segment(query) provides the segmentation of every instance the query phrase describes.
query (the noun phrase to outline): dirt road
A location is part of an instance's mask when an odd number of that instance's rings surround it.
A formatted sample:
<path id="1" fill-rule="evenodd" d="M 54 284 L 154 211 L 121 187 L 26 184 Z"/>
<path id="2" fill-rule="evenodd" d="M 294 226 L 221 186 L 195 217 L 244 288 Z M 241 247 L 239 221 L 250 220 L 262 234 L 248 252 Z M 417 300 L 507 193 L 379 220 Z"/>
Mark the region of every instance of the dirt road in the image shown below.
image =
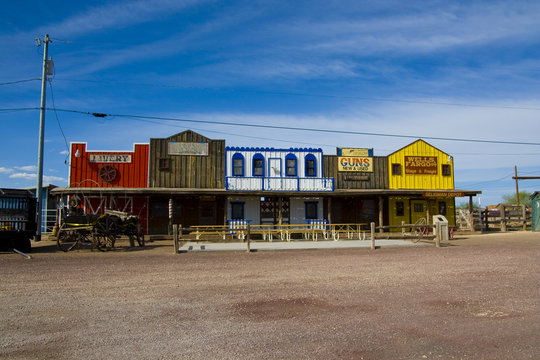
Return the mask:
<path id="1" fill-rule="evenodd" d="M 16 254 L 0 253 L 0 359 L 351 359 L 540 359 L 540 232 L 459 237 L 443 247 L 355 249 L 195 253 L 174 255 L 170 242 L 151 243 L 145 250 L 121 248 L 107 253 L 85 250 L 69 253 L 56 252 L 54 242 L 44 241 L 34 246 L 33 259 L 27 260 Z"/>

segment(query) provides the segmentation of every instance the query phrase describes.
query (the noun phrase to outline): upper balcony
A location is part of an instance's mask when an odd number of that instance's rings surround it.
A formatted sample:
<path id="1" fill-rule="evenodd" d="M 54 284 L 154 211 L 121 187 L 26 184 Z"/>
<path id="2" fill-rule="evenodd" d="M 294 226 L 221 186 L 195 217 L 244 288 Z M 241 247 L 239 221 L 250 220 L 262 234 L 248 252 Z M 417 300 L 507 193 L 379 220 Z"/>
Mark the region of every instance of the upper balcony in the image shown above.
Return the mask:
<path id="1" fill-rule="evenodd" d="M 329 178 L 307 177 L 306 178 L 294 177 L 241 177 L 227 176 L 225 185 L 226 189 L 232 191 L 279 191 L 302 192 L 330 192 L 334 191 L 334 178 Z"/>

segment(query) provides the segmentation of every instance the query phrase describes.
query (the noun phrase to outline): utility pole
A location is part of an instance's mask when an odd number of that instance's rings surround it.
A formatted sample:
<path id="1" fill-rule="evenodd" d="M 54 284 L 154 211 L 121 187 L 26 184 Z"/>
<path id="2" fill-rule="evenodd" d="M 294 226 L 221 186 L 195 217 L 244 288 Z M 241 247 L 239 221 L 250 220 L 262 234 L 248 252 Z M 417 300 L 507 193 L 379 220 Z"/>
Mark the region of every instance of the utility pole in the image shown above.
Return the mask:
<path id="1" fill-rule="evenodd" d="M 516 182 L 516 198 L 518 207 L 520 205 L 519 194 L 518 180 L 529 180 L 533 179 L 536 180 L 540 179 L 540 177 L 538 176 L 518 176 L 517 169 L 517 164 L 515 167 L 515 176 L 511 178 L 514 179 Z"/>
<path id="2" fill-rule="evenodd" d="M 517 206 L 519 206 L 520 205 L 519 192 L 518 180 L 517 165 L 515 165 L 515 173 L 516 191 L 516 196 Z"/>
<path id="3" fill-rule="evenodd" d="M 42 197 L 43 174 L 43 160 L 44 138 L 45 105 L 46 101 L 46 88 L 48 69 L 48 44 L 53 41 L 50 39 L 48 34 L 46 33 L 43 41 L 44 47 L 43 59 L 42 80 L 40 116 L 39 140 L 38 151 L 38 158 L 37 181 L 36 191 L 37 201 L 37 208 L 36 221 L 37 227 L 35 241 L 41 241 L 42 212 L 43 196 Z M 38 47 L 41 45 L 41 40 L 36 38 Z"/>

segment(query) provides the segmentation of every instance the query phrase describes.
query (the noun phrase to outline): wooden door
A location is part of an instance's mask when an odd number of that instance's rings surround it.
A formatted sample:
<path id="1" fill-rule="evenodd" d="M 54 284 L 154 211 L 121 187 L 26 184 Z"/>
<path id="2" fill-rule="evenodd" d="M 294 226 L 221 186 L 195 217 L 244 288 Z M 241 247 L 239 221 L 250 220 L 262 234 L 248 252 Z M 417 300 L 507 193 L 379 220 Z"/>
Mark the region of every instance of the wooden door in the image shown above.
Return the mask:
<path id="1" fill-rule="evenodd" d="M 427 220 L 428 206 L 427 201 L 423 200 L 411 200 L 410 204 L 411 218 L 411 223 L 414 224 L 422 218 L 426 219 L 426 224 L 428 219 Z"/>

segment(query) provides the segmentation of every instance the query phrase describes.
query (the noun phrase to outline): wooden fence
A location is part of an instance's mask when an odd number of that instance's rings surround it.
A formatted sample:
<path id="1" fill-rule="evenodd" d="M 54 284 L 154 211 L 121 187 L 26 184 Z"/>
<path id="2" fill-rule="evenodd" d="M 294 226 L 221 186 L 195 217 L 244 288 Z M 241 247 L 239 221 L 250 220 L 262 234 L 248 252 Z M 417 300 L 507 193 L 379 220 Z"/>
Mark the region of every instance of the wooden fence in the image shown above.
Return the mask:
<path id="1" fill-rule="evenodd" d="M 523 205 L 506 205 L 502 204 L 496 208 L 474 209 L 472 217 L 467 209 L 458 209 L 456 215 L 456 229 L 463 231 L 500 231 L 505 232 L 515 230 L 526 230 L 531 228 L 531 212 Z"/>
<path id="2" fill-rule="evenodd" d="M 376 227 L 372 221 L 368 229 L 367 224 L 331 224 L 323 223 L 319 224 L 271 225 L 251 225 L 247 222 L 243 223 L 236 222 L 228 225 L 202 226 L 195 226 L 184 228 L 178 224 L 173 224 L 173 241 L 175 254 L 179 251 L 180 243 L 185 241 L 226 242 L 241 241 L 246 243 L 248 252 L 250 248 L 250 242 L 258 240 L 271 242 L 275 240 L 279 241 L 304 240 L 316 241 L 321 240 L 366 240 L 368 236 L 371 241 L 371 248 L 375 250 L 375 239 L 404 239 L 416 241 L 421 240 L 434 240 L 436 246 L 440 247 L 439 224 L 430 225 L 406 224 L 399 226 L 390 226 Z M 375 229 L 382 230 L 388 230 L 400 227 L 401 232 L 386 232 L 376 233 Z"/>

